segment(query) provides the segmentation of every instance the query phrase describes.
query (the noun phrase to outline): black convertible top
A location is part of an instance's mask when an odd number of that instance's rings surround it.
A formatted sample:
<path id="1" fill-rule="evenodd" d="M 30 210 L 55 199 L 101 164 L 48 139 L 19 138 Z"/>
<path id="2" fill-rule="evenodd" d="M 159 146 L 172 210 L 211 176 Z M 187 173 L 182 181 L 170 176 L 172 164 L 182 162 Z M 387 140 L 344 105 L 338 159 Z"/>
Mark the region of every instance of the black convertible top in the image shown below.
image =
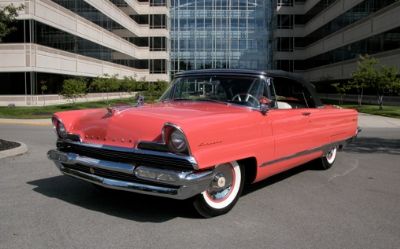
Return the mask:
<path id="1" fill-rule="evenodd" d="M 262 71 L 258 70 L 238 69 L 203 69 L 199 70 L 191 70 L 187 71 L 179 72 L 175 74 L 175 78 L 193 76 L 218 75 L 241 76 L 264 76 L 273 78 L 276 77 L 289 79 L 298 82 L 304 86 L 311 93 L 315 103 L 316 107 L 324 106 L 323 105 L 316 93 L 314 85 L 307 81 L 299 74 L 289 72 L 280 70 L 270 70 Z"/>

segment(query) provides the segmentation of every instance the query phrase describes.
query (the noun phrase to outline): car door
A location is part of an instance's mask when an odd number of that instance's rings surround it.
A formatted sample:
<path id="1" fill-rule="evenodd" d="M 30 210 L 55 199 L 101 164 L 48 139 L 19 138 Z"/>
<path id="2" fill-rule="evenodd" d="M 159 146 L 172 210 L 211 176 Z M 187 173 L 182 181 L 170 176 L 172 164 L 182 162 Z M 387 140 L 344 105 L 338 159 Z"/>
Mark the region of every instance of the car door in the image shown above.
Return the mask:
<path id="1" fill-rule="evenodd" d="M 313 134 L 311 123 L 311 118 L 316 109 L 312 107 L 312 103 L 308 103 L 307 98 L 304 98 L 303 85 L 294 80 L 286 78 L 279 78 L 275 77 L 273 81 L 274 106 L 269 115 L 272 121 L 272 126 L 275 143 L 275 162 L 287 160 L 294 158 L 299 154 L 303 154 L 313 148 L 313 141 L 315 134 Z"/>

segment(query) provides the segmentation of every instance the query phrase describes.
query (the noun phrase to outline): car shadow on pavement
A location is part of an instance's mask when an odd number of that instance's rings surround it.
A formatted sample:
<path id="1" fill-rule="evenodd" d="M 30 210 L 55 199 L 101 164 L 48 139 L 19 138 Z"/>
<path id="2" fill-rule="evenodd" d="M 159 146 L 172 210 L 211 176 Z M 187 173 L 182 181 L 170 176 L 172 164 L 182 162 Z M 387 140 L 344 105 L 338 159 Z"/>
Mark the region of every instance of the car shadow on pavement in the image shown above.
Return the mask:
<path id="1" fill-rule="evenodd" d="M 359 137 L 353 142 L 347 145 L 344 150 L 348 152 L 359 153 L 382 153 L 396 155 L 400 155 L 400 140 L 398 139 L 388 139 L 372 137 Z"/>
<path id="2" fill-rule="evenodd" d="M 242 196 L 249 194 L 263 188 L 265 188 L 269 186 L 289 178 L 293 176 L 309 170 L 319 170 L 316 161 L 312 161 L 302 165 L 272 176 L 266 179 L 259 182 L 253 184 L 249 184 L 244 187 L 242 194 Z"/>
<path id="3" fill-rule="evenodd" d="M 57 176 L 28 182 L 27 183 L 36 187 L 32 190 L 51 198 L 56 198 L 71 204 L 110 215 L 140 222 L 164 222 L 178 217 L 195 218 L 200 218 L 194 211 L 190 202 L 137 194 L 128 192 L 105 189 L 65 176 Z"/>

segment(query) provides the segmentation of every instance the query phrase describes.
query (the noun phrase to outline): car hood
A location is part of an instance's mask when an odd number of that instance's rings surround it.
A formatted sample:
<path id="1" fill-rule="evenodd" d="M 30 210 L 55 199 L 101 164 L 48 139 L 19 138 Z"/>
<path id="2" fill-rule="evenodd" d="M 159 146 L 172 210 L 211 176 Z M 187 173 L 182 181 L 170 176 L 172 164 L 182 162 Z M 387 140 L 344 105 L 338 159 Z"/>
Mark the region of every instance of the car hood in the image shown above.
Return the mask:
<path id="1" fill-rule="evenodd" d="M 161 131 L 164 124 L 168 122 L 178 125 L 182 128 L 189 141 L 191 134 L 198 133 L 203 133 L 207 130 L 213 130 L 213 126 L 219 128 L 223 125 L 228 125 L 236 120 L 247 120 L 244 116 L 254 114 L 254 110 L 245 107 L 221 103 L 188 101 L 172 102 L 160 103 L 135 107 L 125 106 L 109 108 L 72 111 L 63 112 L 54 114 L 66 125 L 68 132 L 79 135 L 83 142 L 89 143 L 111 145 L 111 146 L 134 147 L 141 141 L 145 141 L 162 142 Z"/>

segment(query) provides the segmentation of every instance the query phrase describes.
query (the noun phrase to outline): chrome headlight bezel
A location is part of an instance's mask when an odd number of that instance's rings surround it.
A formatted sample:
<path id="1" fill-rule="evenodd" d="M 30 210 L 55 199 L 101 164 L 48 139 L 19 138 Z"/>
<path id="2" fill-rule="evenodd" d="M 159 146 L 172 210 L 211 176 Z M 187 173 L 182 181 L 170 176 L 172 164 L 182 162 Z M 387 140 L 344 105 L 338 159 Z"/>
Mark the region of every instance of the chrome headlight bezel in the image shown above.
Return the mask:
<path id="1" fill-rule="evenodd" d="M 53 126 L 55 130 L 55 131 L 59 138 L 66 139 L 68 135 L 68 133 L 66 129 L 64 124 L 58 118 L 54 117 L 52 119 Z"/>
<path id="2" fill-rule="evenodd" d="M 189 155 L 190 153 L 189 145 L 186 137 L 182 129 L 178 126 L 174 124 L 168 123 L 166 123 L 163 128 L 162 133 L 163 141 L 170 151 L 177 154 L 182 154 Z"/>

